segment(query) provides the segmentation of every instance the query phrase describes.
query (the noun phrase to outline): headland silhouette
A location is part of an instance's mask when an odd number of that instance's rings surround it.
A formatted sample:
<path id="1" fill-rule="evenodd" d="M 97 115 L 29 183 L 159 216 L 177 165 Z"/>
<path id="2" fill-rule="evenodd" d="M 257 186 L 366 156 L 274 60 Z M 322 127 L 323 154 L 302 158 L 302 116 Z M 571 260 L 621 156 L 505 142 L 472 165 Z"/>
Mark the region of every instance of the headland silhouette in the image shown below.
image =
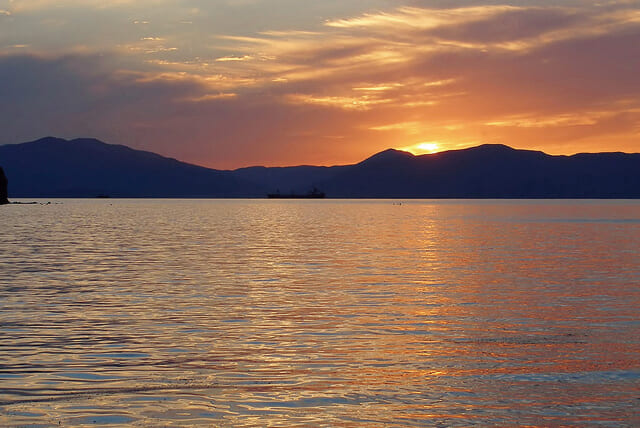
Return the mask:
<path id="1" fill-rule="evenodd" d="M 502 145 L 488 144 L 470 148 L 417 156 L 407 152 L 391 149 L 376 154 L 356 164 L 337 166 L 250 167 L 233 170 L 217 170 L 186 163 L 150 152 L 137 150 L 121 145 L 106 144 L 95 139 L 64 140 L 59 138 L 49 137 L 26 143 L 0 146 L 0 163 L 11 181 L 8 197 L 86 197 L 223 198 L 264 198 L 270 195 L 305 195 L 313 188 L 330 198 L 640 198 L 640 154 L 614 153 L 585 153 L 568 156 L 552 156 L 539 151 L 521 150 Z"/>

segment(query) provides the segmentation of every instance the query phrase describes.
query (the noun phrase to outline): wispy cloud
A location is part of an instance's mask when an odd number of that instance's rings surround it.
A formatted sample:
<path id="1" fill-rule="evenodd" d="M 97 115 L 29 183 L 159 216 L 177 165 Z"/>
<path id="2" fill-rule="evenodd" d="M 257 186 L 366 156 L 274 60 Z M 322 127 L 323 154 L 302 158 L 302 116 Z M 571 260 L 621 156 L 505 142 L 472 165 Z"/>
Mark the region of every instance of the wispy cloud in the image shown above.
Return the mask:
<path id="1" fill-rule="evenodd" d="M 378 105 L 391 102 L 391 100 L 380 97 L 376 97 L 364 95 L 357 97 L 331 96 L 319 96 L 299 94 L 292 94 L 287 96 L 288 100 L 293 103 L 312 104 L 331 107 L 335 107 L 347 110 L 368 110 Z"/>
<path id="2" fill-rule="evenodd" d="M 141 4 L 121 0 L 103 8 L 96 0 L 82 5 L 124 29 L 119 35 L 101 28 L 84 40 L 75 39 L 69 26 L 55 27 L 42 21 L 38 11 L 53 7 L 53 2 L 38 0 L 6 8 L 2 23 L 28 19 L 53 33 L 74 41 L 50 47 L 49 42 L 26 31 L 0 34 L 0 55 L 3 78 L 25 93 L 11 92 L 22 115 L 35 110 L 52 129 L 70 129 L 82 122 L 87 135 L 116 135 L 104 130 L 116 123 L 123 141 L 157 145 L 173 156 L 221 166 L 214 154 L 224 154 L 227 163 L 253 163 L 242 156 L 255 156 L 255 163 L 295 163 L 295 156 L 319 156 L 299 161 L 322 163 L 356 161 L 378 149 L 436 143 L 441 150 L 478 142 L 501 142 L 521 147 L 570 151 L 570 147 L 593 147 L 597 140 L 614 142 L 620 150 L 636 147 L 640 123 L 640 3 L 636 1 L 591 3 L 569 2 L 558 4 L 519 2 L 514 6 L 488 4 L 453 8 L 420 7 L 402 6 L 316 21 L 314 25 L 239 31 L 211 24 L 214 10 L 196 2 L 146 1 Z M 48 84 L 66 89 L 71 100 L 55 112 L 45 109 L 42 100 L 64 96 Z M 19 135 L 28 124 L 10 120 L 12 128 L 3 135 Z M 65 13 L 54 17 L 72 21 L 75 2 L 67 1 Z M 40 94 L 29 90 L 25 75 L 42 82 Z M 171 146 L 171 140 L 187 133 L 180 146 Z M 17 110 L 3 109 L 4 118 L 18 115 Z M 174 14 L 157 14 L 154 10 L 171 7 Z M 24 53 L 16 57 L 17 44 Z"/>

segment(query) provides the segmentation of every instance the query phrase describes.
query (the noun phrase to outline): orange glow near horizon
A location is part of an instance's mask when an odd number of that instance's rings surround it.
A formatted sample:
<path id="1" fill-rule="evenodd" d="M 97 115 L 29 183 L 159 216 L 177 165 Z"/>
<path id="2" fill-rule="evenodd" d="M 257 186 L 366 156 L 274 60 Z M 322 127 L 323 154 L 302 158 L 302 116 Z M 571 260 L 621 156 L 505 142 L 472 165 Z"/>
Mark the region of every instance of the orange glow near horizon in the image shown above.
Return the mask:
<path id="1" fill-rule="evenodd" d="M 377 7 L 354 0 L 309 3 L 290 14 L 264 13 L 274 8 L 266 0 L 235 2 L 222 12 L 215 2 L 201 2 L 198 8 L 184 8 L 173 2 L 160 2 L 152 20 L 128 0 L 106 7 L 94 0 L 79 9 L 75 1 L 12 2 L 0 9 L 0 24 L 16 35 L 0 47 L 0 72 L 13 90 L 3 99 L 5 126 L 0 129 L 0 143 L 18 143 L 50 135 L 66 138 L 89 137 L 146 150 L 207 167 L 230 169 L 256 165 L 273 166 L 354 164 L 392 146 L 418 155 L 487 144 L 504 144 L 517 149 L 539 150 L 552 155 L 569 155 L 582 152 L 640 152 L 640 21 L 636 3 L 608 0 L 595 4 L 547 5 L 527 0 L 508 6 L 479 1 L 451 8 L 425 0 L 420 8 L 402 1 Z M 85 28 L 84 22 L 99 21 L 107 31 L 59 35 L 58 19 L 40 20 L 47 15 L 68 17 L 68 28 Z M 55 110 L 43 100 L 65 99 Z"/>
<path id="2" fill-rule="evenodd" d="M 403 147 L 399 149 L 405 151 L 409 152 L 415 155 L 432 154 L 443 150 L 440 143 L 433 141 L 423 142 L 415 144 L 411 146 Z"/>

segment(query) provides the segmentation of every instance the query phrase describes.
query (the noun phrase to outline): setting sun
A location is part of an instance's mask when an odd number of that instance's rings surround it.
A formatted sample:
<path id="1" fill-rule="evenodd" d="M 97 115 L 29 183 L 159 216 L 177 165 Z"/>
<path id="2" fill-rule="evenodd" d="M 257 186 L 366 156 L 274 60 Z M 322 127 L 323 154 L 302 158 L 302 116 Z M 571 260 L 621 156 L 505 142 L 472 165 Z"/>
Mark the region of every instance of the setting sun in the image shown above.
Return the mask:
<path id="1" fill-rule="evenodd" d="M 400 148 L 400 150 L 407 151 L 415 155 L 428 154 L 436 153 L 441 150 L 440 144 L 437 142 L 430 141 L 432 142 L 423 142 L 409 146 Z"/>

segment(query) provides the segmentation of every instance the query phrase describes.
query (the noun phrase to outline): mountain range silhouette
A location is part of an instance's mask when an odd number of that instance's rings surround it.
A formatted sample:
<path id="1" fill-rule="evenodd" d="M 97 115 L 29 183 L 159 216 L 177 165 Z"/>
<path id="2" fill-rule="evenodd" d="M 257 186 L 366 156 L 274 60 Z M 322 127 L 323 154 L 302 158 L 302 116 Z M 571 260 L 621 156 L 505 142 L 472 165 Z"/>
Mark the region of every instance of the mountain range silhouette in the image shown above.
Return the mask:
<path id="1" fill-rule="evenodd" d="M 272 191 L 304 193 L 315 187 L 333 198 L 640 198 L 640 154 L 614 153 L 585 153 L 568 156 L 552 156 L 539 151 L 519 150 L 504 145 L 490 144 L 464 149 L 417 156 L 407 152 L 391 149 L 378 153 L 357 164 L 340 166 L 248 167 L 230 171 L 211 169 L 119 145 L 107 144 L 95 139 L 86 138 L 70 140 L 48 137 L 31 142 L 0 146 L 0 162 L 9 181 L 9 196 L 14 198 L 57 197 L 98 197 L 218 198 L 263 197 Z"/>

